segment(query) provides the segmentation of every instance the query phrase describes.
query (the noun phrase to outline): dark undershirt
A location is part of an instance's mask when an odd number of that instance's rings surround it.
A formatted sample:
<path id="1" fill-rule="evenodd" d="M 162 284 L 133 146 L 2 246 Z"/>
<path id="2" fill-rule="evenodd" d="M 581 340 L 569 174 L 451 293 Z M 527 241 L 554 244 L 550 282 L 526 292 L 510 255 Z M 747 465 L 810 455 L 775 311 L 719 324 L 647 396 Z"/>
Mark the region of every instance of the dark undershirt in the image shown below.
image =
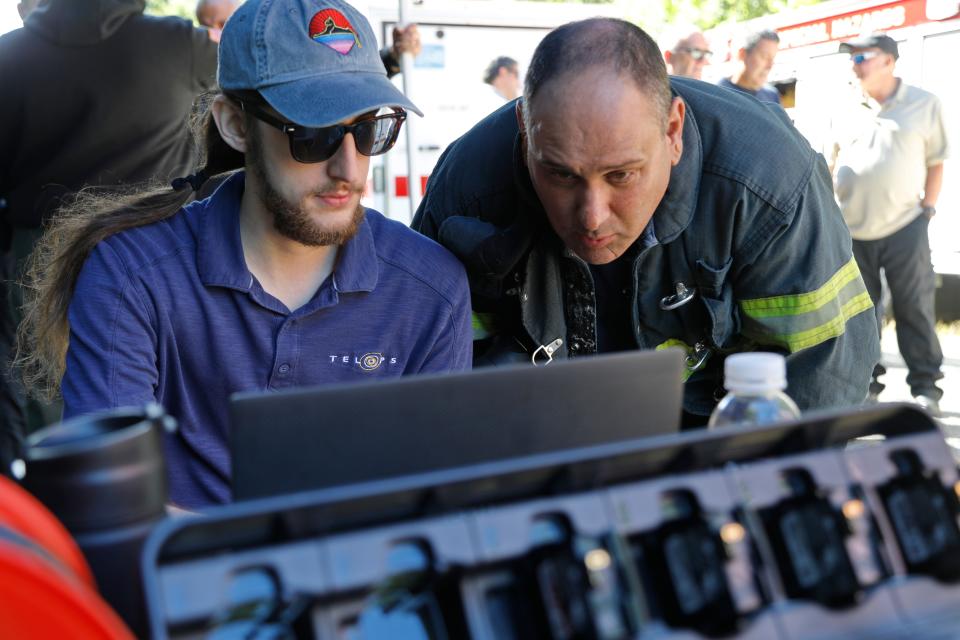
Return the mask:
<path id="1" fill-rule="evenodd" d="M 589 265 L 594 284 L 596 307 L 597 353 L 607 353 L 620 351 L 635 350 L 638 346 L 632 328 L 632 316 L 630 303 L 631 279 L 631 271 L 634 254 L 631 250 L 606 265 Z"/>

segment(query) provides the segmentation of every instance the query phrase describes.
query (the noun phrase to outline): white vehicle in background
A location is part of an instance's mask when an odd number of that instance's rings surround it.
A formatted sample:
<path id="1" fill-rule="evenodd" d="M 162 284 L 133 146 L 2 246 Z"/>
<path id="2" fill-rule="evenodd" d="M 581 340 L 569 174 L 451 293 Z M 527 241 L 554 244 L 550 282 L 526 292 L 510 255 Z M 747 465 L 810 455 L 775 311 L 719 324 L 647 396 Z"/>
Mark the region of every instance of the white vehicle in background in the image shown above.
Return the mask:
<path id="1" fill-rule="evenodd" d="M 714 61 L 704 76 L 713 80 L 732 73 L 739 39 L 749 33 L 765 28 L 774 29 L 781 38 L 780 50 L 769 79 L 781 91 L 784 105 L 798 128 L 818 151 L 828 151 L 831 120 L 840 105 L 856 88 L 847 54 L 838 53 L 838 43 L 874 31 L 884 31 L 898 42 L 900 55 L 896 72 L 906 82 L 928 89 L 942 100 L 951 139 L 952 158 L 946 161 L 943 188 L 937 204 L 938 213 L 929 225 L 934 268 L 943 284 L 937 304 L 952 319 L 960 318 L 960 86 L 957 69 L 960 52 L 960 0 L 834 0 L 797 10 L 788 11 L 745 22 L 720 26 L 705 33 L 714 52 Z"/>
<path id="2" fill-rule="evenodd" d="M 409 5 L 406 21 L 417 23 L 423 46 L 422 53 L 414 60 L 411 98 L 424 113 L 423 120 L 412 113 L 406 122 L 414 127 L 416 151 L 415 166 L 419 175 L 412 185 L 421 192 L 431 171 L 445 148 L 474 124 L 503 103 L 483 81 L 483 73 L 489 63 L 499 55 L 517 59 L 522 79 L 537 43 L 552 29 L 567 22 L 600 15 L 621 17 L 624 13 L 619 3 L 597 5 L 593 4 L 528 2 L 512 0 L 423 0 Z M 407 138 L 402 134 L 391 153 L 373 159 L 370 186 L 365 203 L 392 218 L 409 223 L 413 215 L 407 195 L 409 187 L 406 156 Z M 398 0 L 366 0 L 367 14 L 380 42 L 389 42 L 392 30 L 398 23 Z M 393 80 L 401 89 L 403 79 L 399 76 Z"/>

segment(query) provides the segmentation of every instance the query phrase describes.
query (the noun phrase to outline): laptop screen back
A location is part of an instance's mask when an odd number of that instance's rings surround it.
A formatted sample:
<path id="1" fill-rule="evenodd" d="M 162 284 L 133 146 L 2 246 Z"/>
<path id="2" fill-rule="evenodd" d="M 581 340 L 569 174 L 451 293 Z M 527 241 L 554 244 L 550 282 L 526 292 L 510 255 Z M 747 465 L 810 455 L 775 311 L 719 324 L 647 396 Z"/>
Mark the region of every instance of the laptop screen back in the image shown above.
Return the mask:
<path id="1" fill-rule="evenodd" d="M 683 353 L 672 349 L 664 351 L 637 351 L 554 362 L 541 368 L 528 365 L 486 368 L 455 374 L 414 376 L 381 381 L 331 385 L 281 392 L 236 394 L 231 400 L 233 488 L 235 501 L 356 483 L 576 447 L 595 445 L 678 431 L 681 413 Z"/>

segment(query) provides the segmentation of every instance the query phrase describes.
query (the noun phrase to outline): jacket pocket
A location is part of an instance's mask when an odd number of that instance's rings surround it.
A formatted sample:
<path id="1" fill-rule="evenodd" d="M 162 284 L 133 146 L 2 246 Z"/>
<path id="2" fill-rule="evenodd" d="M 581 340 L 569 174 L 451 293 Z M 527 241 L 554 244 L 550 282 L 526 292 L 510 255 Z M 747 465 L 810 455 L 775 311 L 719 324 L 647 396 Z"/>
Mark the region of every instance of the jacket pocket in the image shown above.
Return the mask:
<path id="1" fill-rule="evenodd" d="M 702 259 L 697 259 L 695 276 L 696 284 L 709 319 L 709 339 L 713 347 L 721 350 L 730 347 L 735 338 L 739 333 L 739 317 L 734 298 L 732 285 L 727 278 L 733 260 L 731 256 L 720 267 L 714 267 Z"/>

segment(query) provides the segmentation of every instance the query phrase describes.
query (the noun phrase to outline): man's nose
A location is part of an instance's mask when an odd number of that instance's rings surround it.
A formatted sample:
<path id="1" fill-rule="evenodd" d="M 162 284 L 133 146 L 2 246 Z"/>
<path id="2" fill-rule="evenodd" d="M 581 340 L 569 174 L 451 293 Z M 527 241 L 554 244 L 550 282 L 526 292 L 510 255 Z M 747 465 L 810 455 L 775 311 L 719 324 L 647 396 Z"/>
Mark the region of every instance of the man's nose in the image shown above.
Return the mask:
<path id="1" fill-rule="evenodd" d="M 327 172 L 329 177 L 334 180 L 345 182 L 351 185 L 364 184 L 366 176 L 362 166 L 362 156 L 357 150 L 355 139 L 352 133 L 347 133 L 337 151 L 327 162 Z"/>
<path id="2" fill-rule="evenodd" d="M 599 231 L 609 216 L 609 209 L 602 189 L 587 187 L 583 195 L 583 203 L 580 213 L 580 224 L 583 230 L 587 232 Z"/>

